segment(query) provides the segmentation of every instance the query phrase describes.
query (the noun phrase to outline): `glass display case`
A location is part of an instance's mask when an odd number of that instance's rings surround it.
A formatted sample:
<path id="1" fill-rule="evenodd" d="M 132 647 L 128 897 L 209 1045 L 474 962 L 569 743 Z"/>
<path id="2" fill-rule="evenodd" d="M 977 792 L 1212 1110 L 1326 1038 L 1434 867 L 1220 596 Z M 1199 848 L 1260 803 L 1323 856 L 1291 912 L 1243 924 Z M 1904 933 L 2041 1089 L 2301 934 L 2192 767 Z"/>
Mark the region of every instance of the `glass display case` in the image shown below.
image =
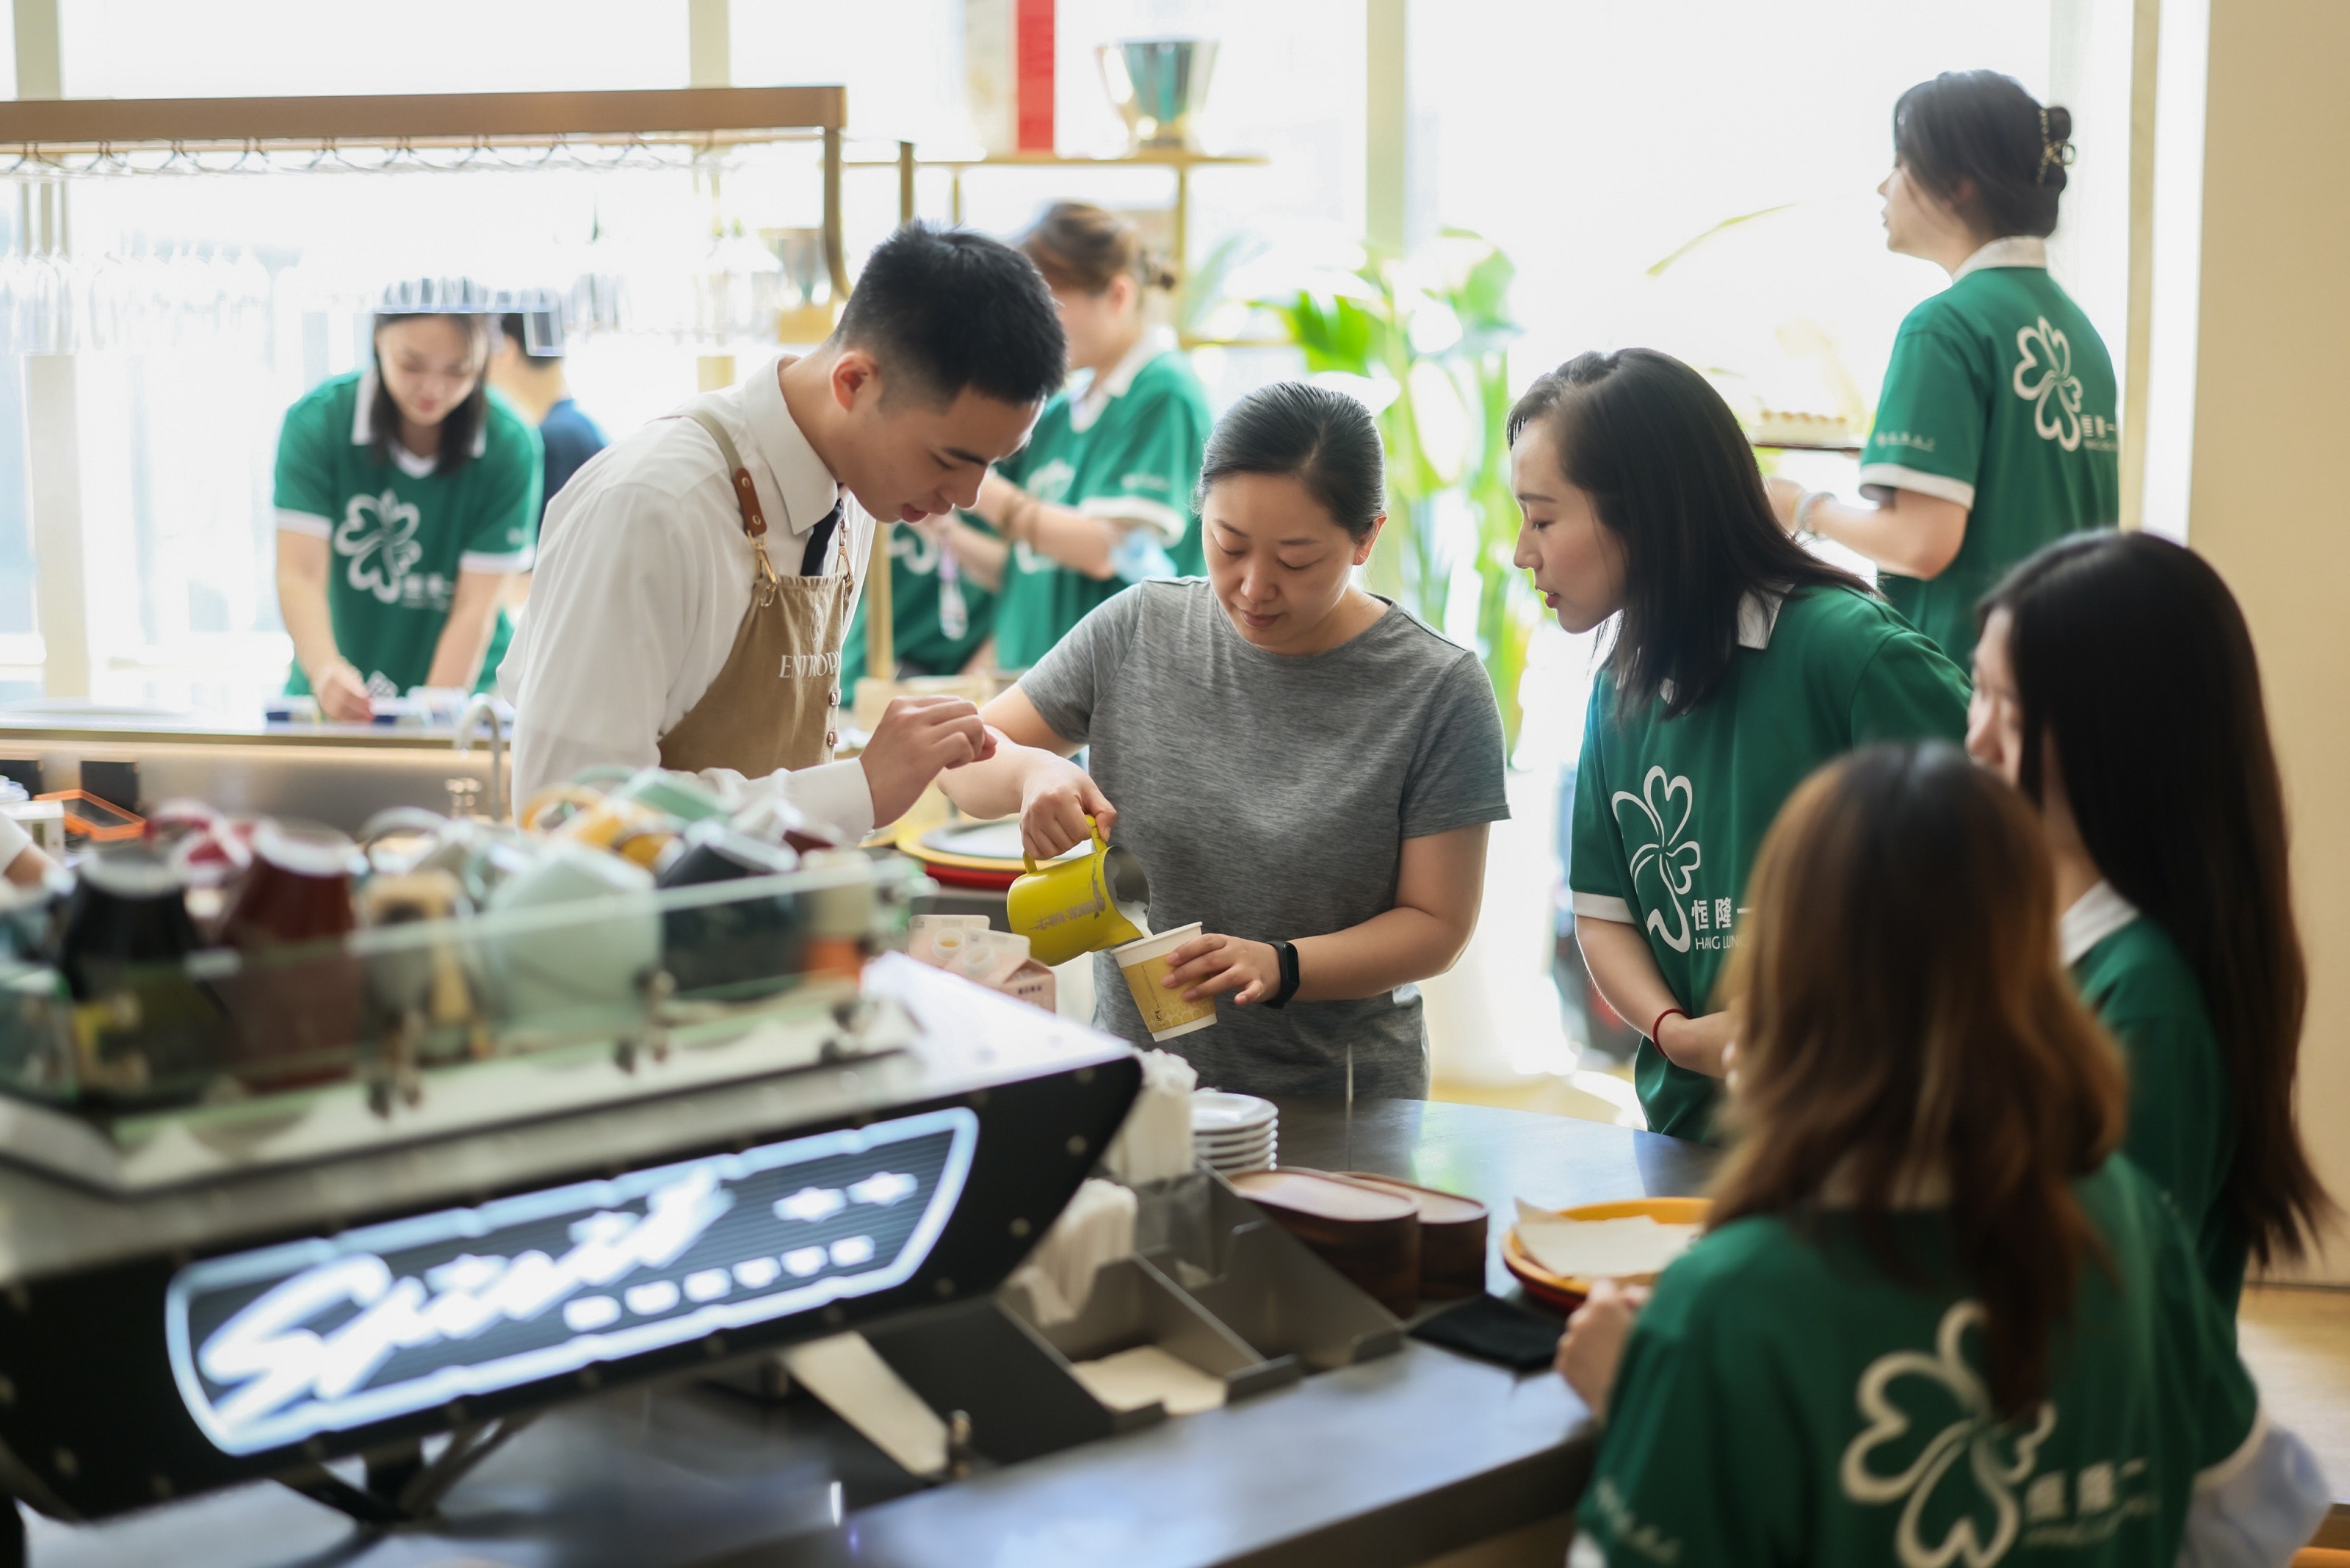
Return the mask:
<path id="1" fill-rule="evenodd" d="M 0 915 L 0 1137 L 17 1159 L 100 1189 L 143 1190 L 251 1168 L 304 1160 L 890 1052 L 910 1036 L 894 1007 L 859 998 L 858 979 L 868 954 L 902 944 L 910 903 L 930 885 L 912 862 L 843 852 L 812 854 L 797 871 L 658 890 L 608 892 L 562 885 L 559 859 L 514 869 L 546 883 L 546 902 L 455 916 L 432 874 L 375 878 L 367 894 L 378 924 L 319 941 L 198 947 L 176 886 L 143 901 L 134 879 L 96 888 L 88 876 L 69 903 L 32 899 Z"/>

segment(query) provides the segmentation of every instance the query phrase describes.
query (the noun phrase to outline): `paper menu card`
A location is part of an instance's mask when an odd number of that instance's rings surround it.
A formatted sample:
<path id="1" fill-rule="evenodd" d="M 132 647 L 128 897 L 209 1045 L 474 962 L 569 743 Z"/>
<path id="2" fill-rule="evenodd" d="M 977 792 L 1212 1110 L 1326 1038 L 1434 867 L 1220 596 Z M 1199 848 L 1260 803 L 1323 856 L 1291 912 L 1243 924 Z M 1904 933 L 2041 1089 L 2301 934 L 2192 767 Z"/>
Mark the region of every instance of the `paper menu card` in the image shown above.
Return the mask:
<path id="1" fill-rule="evenodd" d="M 1646 1215 L 1607 1220 L 1573 1220 L 1532 1206 L 1520 1199 L 1517 1203 L 1516 1234 L 1520 1245 L 1535 1262 L 1555 1274 L 1572 1279 L 1629 1279 L 1651 1277 L 1663 1270 L 1692 1244 L 1701 1229 L 1700 1225 L 1663 1223 Z"/>

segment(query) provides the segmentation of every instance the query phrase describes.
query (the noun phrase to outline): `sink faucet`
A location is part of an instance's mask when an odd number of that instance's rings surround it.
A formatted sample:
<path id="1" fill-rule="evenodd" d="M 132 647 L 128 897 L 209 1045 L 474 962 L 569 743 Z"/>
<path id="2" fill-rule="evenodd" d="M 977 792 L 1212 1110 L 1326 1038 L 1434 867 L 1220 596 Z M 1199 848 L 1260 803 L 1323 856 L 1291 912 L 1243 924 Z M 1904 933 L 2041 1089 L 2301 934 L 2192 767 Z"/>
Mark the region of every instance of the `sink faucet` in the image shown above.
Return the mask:
<path id="1" fill-rule="evenodd" d="M 489 742 L 489 814 L 493 821 L 504 821 L 507 815 L 504 784 L 504 736 L 493 696 L 485 693 L 473 696 L 463 711 L 455 730 L 454 749 L 461 756 L 471 753 L 473 735 L 478 720 L 487 720 Z"/>

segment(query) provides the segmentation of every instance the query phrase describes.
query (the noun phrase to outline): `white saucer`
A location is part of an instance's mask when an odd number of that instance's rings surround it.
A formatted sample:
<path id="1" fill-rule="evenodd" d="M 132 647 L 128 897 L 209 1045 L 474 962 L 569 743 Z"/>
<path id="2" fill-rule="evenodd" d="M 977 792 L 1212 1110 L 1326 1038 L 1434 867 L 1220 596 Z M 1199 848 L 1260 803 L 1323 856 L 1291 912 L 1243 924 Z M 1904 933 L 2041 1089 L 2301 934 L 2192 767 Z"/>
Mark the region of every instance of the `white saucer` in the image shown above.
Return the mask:
<path id="1" fill-rule="evenodd" d="M 1277 1110 L 1270 1102 L 1255 1096 L 1214 1090 L 1199 1090 L 1192 1095 L 1191 1121 L 1195 1133 L 1224 1133 L 1244 1131 L 1274 1124 Z"/>

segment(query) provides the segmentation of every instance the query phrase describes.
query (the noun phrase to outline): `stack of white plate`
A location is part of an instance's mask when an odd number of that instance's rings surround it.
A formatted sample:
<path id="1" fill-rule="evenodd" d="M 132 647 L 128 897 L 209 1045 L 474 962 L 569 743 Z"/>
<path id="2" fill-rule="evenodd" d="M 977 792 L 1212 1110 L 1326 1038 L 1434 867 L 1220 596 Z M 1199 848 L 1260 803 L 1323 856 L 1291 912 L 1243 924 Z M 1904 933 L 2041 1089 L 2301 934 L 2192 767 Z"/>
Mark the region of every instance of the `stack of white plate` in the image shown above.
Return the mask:
<path id="1" fill-rule="evenodd" d="M 1194 1148 L 1199 1159 L 1219 1172 L 1230 1174 L 1269 1168 L 1275 1165 L 1277 1113 L 1271 1102 L 1253 1096 L 1214 1090 L 1195 1091 L 1191 1098 Z"/>

